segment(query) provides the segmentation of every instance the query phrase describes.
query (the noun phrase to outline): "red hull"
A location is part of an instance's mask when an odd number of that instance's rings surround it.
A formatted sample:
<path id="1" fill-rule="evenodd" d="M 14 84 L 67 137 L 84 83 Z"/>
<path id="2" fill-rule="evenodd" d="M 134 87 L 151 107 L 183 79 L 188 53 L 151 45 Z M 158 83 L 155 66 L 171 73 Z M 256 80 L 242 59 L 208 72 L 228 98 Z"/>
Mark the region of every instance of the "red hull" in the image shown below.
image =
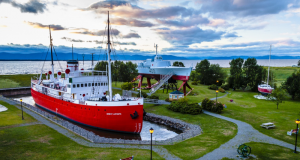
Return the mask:
<path id="1" fill-rule="evenodd" d="M 273 93 L 272 92 L 272 89 L 270 89 L 262 88 L 258 87 L 258 91 L 262 93 L 269 94 Z"/>
<path id="2" fill-rule="evenodd" d="M 75 122 L 96 128 L 113 131 L 131 133 L 140 133 L 142 129 L 143 121 L 143 105 L 137 105 L 115 106 L 96 106 L 76 104 L 71 102 L 69 102 L 54 98 L 31 89 L 31 93 L 34 100 L 36 104 L 52 112 L 56 113 L 57 109 L 57 114 L 63 117 L 71 120 Z M 130 115 L 134 113 L 136 110 L 139 116 L 135 119 L 132 119 Z"/>

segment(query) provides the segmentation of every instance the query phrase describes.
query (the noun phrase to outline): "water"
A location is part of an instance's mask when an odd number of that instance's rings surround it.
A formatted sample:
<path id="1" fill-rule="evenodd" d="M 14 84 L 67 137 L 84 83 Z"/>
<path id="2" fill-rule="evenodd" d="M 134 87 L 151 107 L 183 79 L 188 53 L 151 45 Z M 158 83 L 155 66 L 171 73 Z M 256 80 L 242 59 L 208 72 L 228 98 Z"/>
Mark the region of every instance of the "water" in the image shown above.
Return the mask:
<path id="1" fill-rule="evenodd" d="M 49 61 L 43 62 L 45 61 L 0 61 L 0 75 L 9 74 L 38 74 L 41 72 L 42 66 L 44 66 L 43 70 L 43 74 L 44 73 L 51 70 L 51 62 Z M 275 60 L 271 60 L 270 65 L 272 67 L 284 67 L 289 66 L 296 65 L 298 61 L 297 59 L 273 59 Z M 201 62 L 201 60 L 170 60 L 171 64 L 176 61 L 180 61 L 183 62 L 186 67 L 191 67 L 195 68 L 196 64 Z M 55 61 L 54 63 L 55 73 L 59 70 L 63 71 L 65 70 L 67 65 L 66 61 Z M 211 64 L 218 64 L 222 67 L 230 67 L 229 62 L 232 60 L 209 60 Z M 92 62 L 93 61 L 84 61 L 84 65 L 83 66 L 83 61 L 79 61 L 80 68 L 91 68 Z M 266 59 L 260 59 L 256 61 L 260 65 L 264 66 L 268 66 L 270 60 Z M 141 60 L 133 60 L 135 61 L 131 61 L 136 64 L 142 62 Z M 94 64 L 98 63 L 94 61 Z M 128 61 L 123 61 L 126 62 Z"/>
<path id="2" fill-rule="evenodd" d="M 117 138 L 133 140 L 150 140 L 150 136 L 149 129 L 152 127 L 154 130 L 153 136 L 153 140 L 163 140 L 171 138 L 181 133 L 182 132 L 169 127 L 162 125 L 160 125 L 146 121 L 143 121 L 143 126 L 142 130 L 140 134 L 129 134 L 114 132 L 106 131 L 92 128 L 69 121 L 70 122 L 79 126 L 87 130 L 91 131 L 97 135 L 108 138 Z M 43 109 L 37 106 L 36 106 L 32 96 L 20 96 L 16 97 L 13 97 L 17 100 L 21 99 L 21 97 L 24 103 L 30 104 L 40 109 Z M 48 112 L 45 110 L 44 110 L 44 111 Z"/>

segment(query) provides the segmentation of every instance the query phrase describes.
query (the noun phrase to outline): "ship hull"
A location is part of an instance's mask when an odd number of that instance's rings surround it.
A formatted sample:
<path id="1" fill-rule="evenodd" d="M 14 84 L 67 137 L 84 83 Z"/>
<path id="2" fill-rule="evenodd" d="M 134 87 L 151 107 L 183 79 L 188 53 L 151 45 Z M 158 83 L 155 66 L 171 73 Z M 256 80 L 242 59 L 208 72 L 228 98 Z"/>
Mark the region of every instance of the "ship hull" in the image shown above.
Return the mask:
<path id="1" fill-rule="evenodd" d="M 271 94 L 272 93 L 272 89 L 271 88 L 267 89 L 268 88 L 262 88 L 258 87 L 258 91 L 263 94 Z"/>
<path id="2" fill-rule="evenodd" d="M 139 134 L 141 132 L 143 123 L 143 105 L 127 105 L 119 106 L 95 106 L 78 104 L 61 100 L 41 93 L 31 88 L 31 93 L 34 100 L 37 105 L 64 118 L 68 119 L 74 122 L 95 128 L 106 130 L 119 132 Z M 136 110 L 139 116 L 134 119 L 130 116 L 133 115 Z M 107 101 L 102 103 L 108 103 Z"/>
<path id="3" fill-rule="evenodd" d="M 137 68 L 139 74 L 149 78 L 160 79 L 161 74 L 162 75 L 166 75 L 172 71 L 173 72 L 173 76 L 171 77 L 175 80 L 179 80 L 186 81 L 189 79 L 190 74 L 192 70 L 192 68 L 178 67 L 153 67 L 149 68 Z"/>

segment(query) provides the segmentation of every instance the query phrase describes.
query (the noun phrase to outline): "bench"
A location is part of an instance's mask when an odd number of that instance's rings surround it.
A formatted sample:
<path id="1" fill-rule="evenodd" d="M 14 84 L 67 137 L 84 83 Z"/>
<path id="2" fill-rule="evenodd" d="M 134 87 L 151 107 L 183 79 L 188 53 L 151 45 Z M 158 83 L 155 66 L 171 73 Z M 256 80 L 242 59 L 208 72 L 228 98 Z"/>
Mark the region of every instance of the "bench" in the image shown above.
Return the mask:
<path id="1" fill-rule="evenodd" d="M 298 134 L 299 130 L 299 128 L 297 129 L 292 129 L 291 131 L 287 131 L 287 135 L 291 136 L 293 134 Z"/>
<path id="2" fill-rule="evenodd" d="M 276 127 L 275 126 L 273 123 L 269 122 L 268 123 L 264 123 L 261 125 L 260 126 L 267 129 L 272 128 Z"/>

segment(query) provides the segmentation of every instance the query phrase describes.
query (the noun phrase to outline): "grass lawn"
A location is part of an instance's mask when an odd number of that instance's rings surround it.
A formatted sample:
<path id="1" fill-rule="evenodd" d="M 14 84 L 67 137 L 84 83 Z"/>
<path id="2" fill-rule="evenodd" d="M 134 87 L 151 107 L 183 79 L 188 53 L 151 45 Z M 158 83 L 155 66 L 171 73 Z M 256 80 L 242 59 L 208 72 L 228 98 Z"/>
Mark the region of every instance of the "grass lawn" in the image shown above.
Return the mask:
<path id="1" fill-rule="evenodd" d="M 67 159 L 110 159 L 115 159 L 126 158 L 130 156 L 134 155 L 136 160 L 148 160 L 150 156 L 150 150 L 130 149 L 99 148 L 86 147 L 78 144 L 61 134 L 51 128 L 44 125 L 31 125 L 33 126 L 28 126 L 5 129 L 0 130 L 0 151 L 1 159 Z M 163 159 L 158 155 L 153 151 L 153 159 Z"/>
<path id="2" fill-rule="evenodd" d="M 252 125 L 256 129 L 262 133 L 280 140 L 282 140 L 291 144 L 295 144 L 295 135 L 288 136 L 286 132 L 296 128 L 295 120 L 300 117 L 300 102 L 296 101 L 288 100 L 283 103 L 279 105 L 279 109 L 276 109 L 276 104 L 273 102 L 265 100 L 260 100 L 252 97 L 258 93 L 250 92 L 234 91 L 229 94 L 225 97 L 217 100 L 227 105 L 227 109 L 223 110 L 222 115 L 246 122 Z M 272 122 L 277 126 L 273 129 L 268 130 L 259 126 L 263 123 L 267 123 L 268 122 Z M 230 102 L 230 98 L 234 100 L 234 102 Z M 299 142 L 297 146 L 300 146 Z"/>
<path id="3" fill-rule="evenodd" d="M 276 80 L 277 86 L 281 86 L 281 83 L 285 81 L 286 81 L 287 77 L 291 76 L 292 74 L 293 73 L 299 70 L 300 70 L 300 68 L 296 67 L 271 67 L 270 69 L 274 74 Z"/>
<path id="4" fill-rule="evenodd" d="M 275 145 L 263 143 L 250 142 L 252 143 L 246 143 L 247 146 L 248 144 L 251 148 L 251 152 L 250 156 L 253 155 L 254 155 L 260 160 L 267 160 L 265 159 L 272 160 L 299 160 L 300 158 L 300 153 L 295 154 L 293 150 L 283 147 Z M 255 158 L 251 158 L 249 159 L 253 159 Z"/>
<path id="5" fill-rule="evenodd" d="M 202 130 L 203 130 L 203 134 L 175 144 L 173 145 L 168 145 L 164 146 L 168 151 L 177 156 L 183 159 L 189 160 L 199 158 L 217 148 L 222 144 L 228 141 L 236 135 L 237 131 L 237 126 L 233 123 L 216 118 L 205 114 L 195 115 L 183 114 L 175 112 L 170 111 L 166 109 L 166 105 L 157 106 L 149 104 L 144 104 L 144 109 L 145 107 L 146 112 L 149 112 L 161 115 L 169 116 L 175 118 L 180 119 L 186 122 L 194 124 L 201 126 Z"/>
<path id="6" fill-rule="evenodd" d="M 14 106 L 2 101 L 0 101 L 0 104 L 8 108 L 8 110 L 3 112 L 0 112 L 0 127 L 4 127 L 5 126 L 21 124 L 26 123 L 35 122 L 36 120 L 32 117 L 26 113 L 24 112 L 23 111 L 24 120 L 22 120 L 22 114 L 21 110 L 20 110 Z"/>

